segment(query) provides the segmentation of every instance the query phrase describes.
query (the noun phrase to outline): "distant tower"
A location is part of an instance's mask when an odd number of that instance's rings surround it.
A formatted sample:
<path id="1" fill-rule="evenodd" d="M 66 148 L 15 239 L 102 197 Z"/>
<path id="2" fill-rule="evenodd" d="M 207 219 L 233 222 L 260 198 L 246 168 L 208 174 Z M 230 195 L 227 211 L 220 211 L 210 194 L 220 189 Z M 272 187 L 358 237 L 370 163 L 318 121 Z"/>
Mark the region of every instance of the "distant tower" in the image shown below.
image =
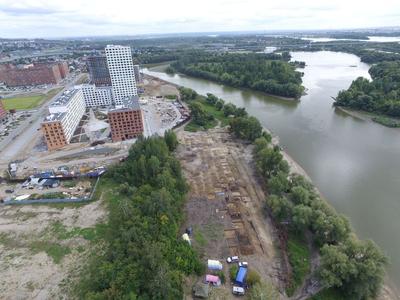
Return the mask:
<path id="1" fill-rule="evenodd" d="M 105 56 L 92 56 L 87 58 L 87 65 L 90 76 L 91 83 L 96 85 L 97 86 L 111 86 L 111 81 L 109 72 L 107 64 L 107 60 Z"/>
<path id="2" fill-rule="evenodd" d="M 105 49 L 106 57 L 111 80 L 114 97 L 115 105 L 122 105 L 124 99 L 132 97 L 137 95 L 137 91 L 132 56 L 130 47 L 126 46 L 114 45 L 108 45 Z"/>

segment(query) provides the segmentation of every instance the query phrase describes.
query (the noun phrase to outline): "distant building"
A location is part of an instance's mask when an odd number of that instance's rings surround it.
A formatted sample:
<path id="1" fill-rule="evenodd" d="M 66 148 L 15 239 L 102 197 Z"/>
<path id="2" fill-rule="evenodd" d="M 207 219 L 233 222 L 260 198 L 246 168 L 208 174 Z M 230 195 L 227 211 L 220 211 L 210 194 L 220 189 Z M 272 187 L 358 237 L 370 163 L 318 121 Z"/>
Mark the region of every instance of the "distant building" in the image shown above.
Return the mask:
<path id="1" fill-rule="evenodd" d="M 69 71 L 68 66 L 65 61 L 64 62 L 48 63 L 33 64 L 18 66 L 11 64 L 4 64 L 0 65 L 0 82 L 4 82 L 8 86 L 28 86 L 46 84 L 57 84 L 64 78 L 68 75 Z"/>
<path id="2" fill-rule="evenodd" d="M 3 104 L 1 100 L 0 101 L 0 120 L 4 118 L 7 114 L 7 113 L 6 109 L 5 109 Z"/>
<path id="3" fill-rule="evenodd" d="M 76 129 L 86 110 L 84 98 L 82 90 L 76 89 L 66 91 L 53 102 L 49 107 L 49 114 L 41 125 L 48 148 L 48 150 L 55 150 L 63 147 L 69 143 Z"/>
<path id="4" fill-rule="evenodd" d="M 108 117 L 111 130 L 111 136 L 113 142 L 123 141 L 137 137 L 143 133 L 144 129 L 142 112 L 139 105 L 137 96 L 136 96 L 125 99 L 123 102 L 123 105 L 117 105 L 115 109 L 108 112 Z"/>
<path id="5" fill-rule="evenodd" d="M 138 65 L 134 65 L 133 68 L 134 68 L 134 72 L 135 76 L 136 84 L 143 82 L 142 81 L 140 70 L 140 66 Z"/>
<path id="6" fill-rule="evenodd" d="M 113 99 L 112 90 L 111 86 L 106 86 L 98 87 L 93 84 L 81 84 L 83 85 L 79 85 L 75 86 L 75 89 L 80 89 L 82 90 L 86 106 L 87 107 L 110 106 L 113 104 Z"/>
<path id="7" fill-rule="evenodd" d="M 110 86 L 111 84 L 111 80 L 109 71 L 107 63 L 107 58 L 104 56 L 92 56 L 87 58 L 87 66 L 89 73 L 91 83 L 97 86 Z"/>
<path id="8" fill-rule="evenodd" d="M 108 45 L 105 49 L 106 57 L 112 85 L 113 90 L 113 94 L 114 100 L 116 105 L 123 105 L 124 99 L 129 98 L 133 96 L 137 96 L 137 91 L 131 50 L 129 46 L 113 45 Z"/>

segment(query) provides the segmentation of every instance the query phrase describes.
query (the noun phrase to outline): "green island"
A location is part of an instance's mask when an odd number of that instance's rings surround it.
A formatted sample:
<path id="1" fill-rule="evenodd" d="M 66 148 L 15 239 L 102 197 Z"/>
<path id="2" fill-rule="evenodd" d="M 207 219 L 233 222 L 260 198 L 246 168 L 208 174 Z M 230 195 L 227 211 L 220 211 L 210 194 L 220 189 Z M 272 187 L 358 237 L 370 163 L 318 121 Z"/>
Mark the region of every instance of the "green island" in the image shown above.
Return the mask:
<path id="1" fill-rule="evenodd" d="M 400 127 L 400 121 L 395 118 L 400 118 L 400 61 L 394 61 L 392 62 L 382 62 L 372 66 L 369 71 L 372 81 L 362 77 L 360 77 L 353 81 L 351 85 L 347 90 L 343 90 L 339 92 L 334 105 L 353 109 L 375 114 L 372 118 L 373 121 L 391 127 Z"/>
<path id="2" fill-rule="evenodd" d="M 170 73 L 179 72 L 187 75 L 207 79 L 236 87 L 247 88 L 278 96 L 299 99 L 305 89 L 302 85 L 302 74 L 295 70 L 296 64 L 289 63 L 290 55 L 287 51 L 281 54 L 239 53 L 208 53 L 200 51 L 191 51 L 184 54 L 166 70 Z"/>

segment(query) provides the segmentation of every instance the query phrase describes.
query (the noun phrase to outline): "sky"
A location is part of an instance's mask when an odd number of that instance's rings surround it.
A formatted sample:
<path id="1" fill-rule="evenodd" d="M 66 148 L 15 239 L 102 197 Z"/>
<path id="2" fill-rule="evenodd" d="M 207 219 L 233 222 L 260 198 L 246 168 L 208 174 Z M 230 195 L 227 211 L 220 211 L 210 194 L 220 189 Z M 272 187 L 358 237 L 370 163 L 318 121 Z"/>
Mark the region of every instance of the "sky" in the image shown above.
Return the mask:
<path id="1" fill-rule="evenodd" d="M 106 0 L 0 0 L 0 37 L 6 38 L 65 37 L 119 35 L 135 35 L 144 34 L 194 32 L 295 30 L 340 29 L 395 26 L 400 26 L 400 0 L 329 0 L 195 0 Z"/>

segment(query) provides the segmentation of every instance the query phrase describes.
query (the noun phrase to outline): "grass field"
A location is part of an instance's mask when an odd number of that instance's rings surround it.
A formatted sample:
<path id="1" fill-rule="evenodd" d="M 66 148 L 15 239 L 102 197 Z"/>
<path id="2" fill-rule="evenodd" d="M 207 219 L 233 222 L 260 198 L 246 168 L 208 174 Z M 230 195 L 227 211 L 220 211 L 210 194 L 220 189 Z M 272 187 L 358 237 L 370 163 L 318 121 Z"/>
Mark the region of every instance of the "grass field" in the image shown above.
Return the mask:
<path id="1" fill-rule="evenodd" d="M 35 108 L 45 101 L 55 96 L 62 88 L 57 88 L 49 91 L 48 93 L 44 94 L 40 94 L 29 96 L 25 96 L 2 99 L 2 101 L 6 110 L 14 109 L 19 110 L 27 110 Z"/>
<path id="2" fill-rule="evenodd" d="M 290 285 L 286 290 L 287 294 L 292 297 L 297 288 L 301 286 L 305 278 L 310 272 L 310 252 L 305 240 L 304 236 L 290 232 L 287 247 L 289 258 L 290 263 L 292 267 L 293 275 L 293 279 Z"/>

